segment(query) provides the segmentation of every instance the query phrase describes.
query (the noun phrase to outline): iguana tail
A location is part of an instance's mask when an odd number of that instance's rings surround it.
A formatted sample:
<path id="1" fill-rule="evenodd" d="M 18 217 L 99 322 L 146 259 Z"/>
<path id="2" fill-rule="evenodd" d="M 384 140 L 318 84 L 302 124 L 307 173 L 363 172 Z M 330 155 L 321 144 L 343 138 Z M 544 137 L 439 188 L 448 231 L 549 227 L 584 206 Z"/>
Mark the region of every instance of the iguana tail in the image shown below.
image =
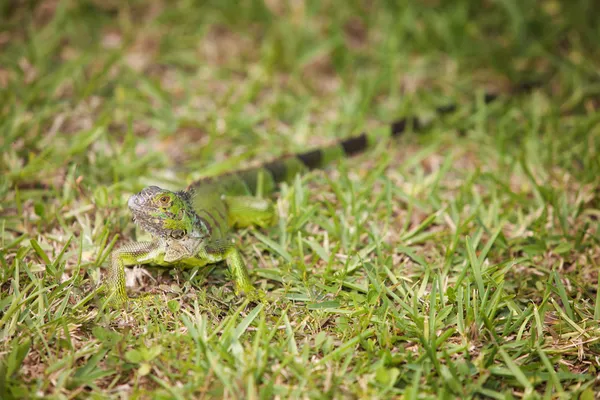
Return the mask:
<path id="1" fill-rule="evenodd" d="M 274 191 L 279 183 L 292 181 L 296 176 L 309 170 L 321 168 L 337 160 L 359 154 L 371 147 L 385 136 L 396 137 L 401 135 L 411 123 L 413 130 L 419 130 L 421 126 L 418 120 L 410 118 L 397 121 L 393 123 L 387 132 L 375 131 L 371 134 L 365 133 L 340 141 L 329 146 L 293 155 L 283 157 L 256 167 L 232 172 L 221 175 L 201 179 L 192 183 L 188 188 L 193 188 L 197 191 L 200 190 L 205 193 L 211 191 L 234 195 L 254 195 L 259 187 L 264 195 Z"/>
<path id="2" fill-rule="evenodd" d="M 218 193 L 236 195 L 255 195 L 259 187 L 262 194 L 268 194 L 274 191 L 278 183 L 292 181 L 296 175 L 314 169 L 321 168 L 330 163 L 345 157 L 350 157 L 363 152 L 371 147 L 386 136 L 393 137 L 398 137 L 410 127 L 416 132 L 423 130 L 427 125 L 417 117 L 408 117 L 396 121 L 383 131 L 381 130 L 361 134 L 341 141 L 326 147 L 305 152 L 285 157 L 269 162 L 257 167 L 228 173 L 223 175 L 201 179 L 193 183 L 188 187 L 207 193 Z M 439 116 L 454 112 L 458 107 L 454 104 L 438 107 L 434 112 Z M 513 92 L 528 91 L 539 84 L 527 82 L 519 84 Z M 499 96 L 496 94 L 486 93 L 483 100 L 486 104 L 494 101 Z"/>
<path id="3" fill-rule="evenodd" d="M 254 169 L 238 172 L 249 182 L 253 184 L 255 180 L 253 177 L 261 173 L 272 177 L 273 183 L 289 182 L 293 180 L 297 174 L 314 169 L 320 169 L 333 162 L 341 159 L 354 156 L 363 152 L 372 147 L 383 138 L 386 136 L 393 137 L 398 137 L 412 124 L 414 130 L 420 130 L 420 125 L 418 119 L 402 119 L 391 124 L 389 128 L 384 131 L 380 130 L 369 133 L 364 132 L 359 135 L 342 140 L 329 146 L 285 157 L 266 163 L 259 167 Z"/>

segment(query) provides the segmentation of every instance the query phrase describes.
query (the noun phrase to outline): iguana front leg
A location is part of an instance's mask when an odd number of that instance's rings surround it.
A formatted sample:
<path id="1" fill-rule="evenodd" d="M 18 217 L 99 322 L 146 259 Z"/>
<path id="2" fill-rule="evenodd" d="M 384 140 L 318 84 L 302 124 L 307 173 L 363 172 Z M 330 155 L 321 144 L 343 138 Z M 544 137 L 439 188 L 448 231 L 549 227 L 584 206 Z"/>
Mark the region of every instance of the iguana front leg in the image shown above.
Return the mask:
<path id="1" fill-rule="evenodd" d="M 125 266 L 150 263 L 155 261 L 156 257 L 161 251 L 161 244 L 158 242 L 131 242 L 113 251 L 107 277 L 104 284 L 109 300 L 109 304 L 116 308 L 126 303 L 129 299 L 126 292 L 125 279 Z"/>
<path id="2" fill-rule="evenodd" d="M 236 294 L 253 295 L 256 291 L 250 280 L 247 269 L 241 255 L 232 240 L 223 239 L 207 244 L 203 249 L 205 254 L 204 256 L 212 262 L 223 260 L 225 260 L 235 284 L 235 288 Z"/>

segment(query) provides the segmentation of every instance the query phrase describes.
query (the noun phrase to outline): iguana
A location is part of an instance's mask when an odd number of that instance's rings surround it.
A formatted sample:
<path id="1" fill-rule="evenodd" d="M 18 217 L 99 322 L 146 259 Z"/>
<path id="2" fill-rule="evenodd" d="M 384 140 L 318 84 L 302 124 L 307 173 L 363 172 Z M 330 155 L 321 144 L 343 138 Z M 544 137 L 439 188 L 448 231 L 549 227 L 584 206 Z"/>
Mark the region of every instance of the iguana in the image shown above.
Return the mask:
<path id="1" fill-rule="evenodd" d="M 277 218 L 274 206 L 270 200 L 255 196 L 257 190 L 266 196 L 275 190 L 278 183 L 290 181 L 298 174 L 311 169 L 318 168 L 343 157 L 352 156 L 364 151 L 381 138 L 381 134 L 362 134 L 321 149 L 318 149 L 273 161 L 256 168 L 228 173 L 220 176 L 201 179 L 192 183 L 184 190 L 174 192 L 151 185 L 129 198 L 128 203 L 135 222 L 152 236 L 152 241 L 132 242 L 112 251 L 108 276 L 104 282 L 112 305 L 118 307 L 129 300 L 125 285 L 125 267 L 140 264 L 153 264 L 161 266 L 176 265 L 182 267 L 202 266 L 225 261 L 235 283 L 236 294 L 256 294 L 243 259 L 230 234 L 232 228 L 254 225 L 262 227 L 270 225 Z M 387 135 L 397 137 L 411 125 L 414 132 L 424 128 L 423 122 L 414 116 L 392 123 Z M 437 108 L 437 114 L 451 113 L 457 108 L 453 105 Z M 497 95 L 485 95 L 484 99 L 486 103 L 493 101 Z"/>
<path id="2" fill-rule="evenodd" d="M 235 284 L 236 294 L 252 294 L 255 290 L 250 280 L 246 266 L 230 234 L 232 229 L 254 225 L 265 227 L 276 221 L 276 212 L 272 200 L 254 196 L 257 191 L 266 196 L 274 191 L 278 183 L 290 181 L 298 174 L 308 170 L 321 167 L 337 159 L 357 154 L 368 148 L 376 138 L 364 133 L 324 148 L 310 151 L 276 160 L 258 167 L 202 179 L 192 183 L 184 190 L 175 192 L 151 185 L 129 198 L 128 203 L 135 223 L 152 236 L 152 241 L 134 242 L 128 243 L 112 252 L 108 276 L 104 282 L 114 307 L 129 301 L 126 291 L 124 267 L 139 264 L 152 264 L 162 266 L 178 265 L 184 267 L 203 266 L 225 260 Z M 407 119 L 392 124 L 391 136 L 397 136 L 406 129 Z M 419 127 L 416 119 L 413 129 Z"/>

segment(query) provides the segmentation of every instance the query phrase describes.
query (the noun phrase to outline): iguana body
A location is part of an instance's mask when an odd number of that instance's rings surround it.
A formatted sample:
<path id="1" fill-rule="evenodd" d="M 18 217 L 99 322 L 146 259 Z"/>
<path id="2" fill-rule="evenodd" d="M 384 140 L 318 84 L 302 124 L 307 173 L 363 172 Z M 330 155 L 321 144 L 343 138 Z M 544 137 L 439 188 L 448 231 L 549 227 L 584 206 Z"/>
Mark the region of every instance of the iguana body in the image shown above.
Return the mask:
<path id="1" fill-rule="evenodd" d="M 129 243 L 113 251 L 105 285 L 113 305 L 119 305 L 128 301 L 125 285 L 125 274 L 124 267 L 141 264 L 184 267 L 199 266 L 225 261 L 235 282 L 236 292 L 249 294 L 255 290 L 251 283 L 245 264 L 230 234 L 233 228 L 255 225 L 267 226 L 276 220 L 275 208 L 270 200 L 256 196 L 257 190 L 264 196 L 275 191 L 278 183 L 291 181 L 298 174 L 314 168 L 319 168 L 335 160 L 360 153 L 370 147 L 382 135 L 368 135 L 364 133 L 328 147 L 280 159 L 255 168 L 230 173 L 193 182 L 185 190 L 174 192 L 154 186 L 147 187 L 129 199 L 128 204 L 136 224 L 153 236 L 151 241 Z M 393 124 L 386 135 L 397 136 L 406 129 L 407 121 L 402 120 Z M 413 127 L 419 128 L 416 119 Z"/>
<path id="2" fill-rule="evenodd" d="M 235 283 L 236 293 L 255 293 L 244 262 L 230 234 L 232 228 L 254 225 L 267 226 L 276 219 L 275 209 L 271 201 L 255 195 L 267 195 L 274 191 L 278 183 L 291 181 L 296 175 L 310 169 L 322 167 L 332 161 L 362 152 L 381 139 L 382 134 L 368 135 L 364 133 L 328 147 L 311 151 L 271 162 L 260 167 L 231 173 L 194 182 L 185 190 L 174 192 L 154 186 L 148 187 L 130 198 L 128 204 L 138 225 L 151 234 L 153 240 L 145 242 L 133 242 L 120 247 L 112 253 L 110 266 L 105 284 L 112 304 L 119 305 L 128 301 L 125 285 L 125 266 L 141 264 L 154 264 L 162 266 L 200 266 L 226 261 Z M 398 136 L 411 124 L 414 131 L 422 129 L 423 125 L 416 117 L 395 122 L 383 136 Z M 452 105 L 436 109 L 438 115 L 453 112 L 456 107 Z M 496 95 L 485 95 L 484 100 L 487 104 L 495 99 Z M 528 90 L 529 86 L 524 86 L 519 90 Z"/>

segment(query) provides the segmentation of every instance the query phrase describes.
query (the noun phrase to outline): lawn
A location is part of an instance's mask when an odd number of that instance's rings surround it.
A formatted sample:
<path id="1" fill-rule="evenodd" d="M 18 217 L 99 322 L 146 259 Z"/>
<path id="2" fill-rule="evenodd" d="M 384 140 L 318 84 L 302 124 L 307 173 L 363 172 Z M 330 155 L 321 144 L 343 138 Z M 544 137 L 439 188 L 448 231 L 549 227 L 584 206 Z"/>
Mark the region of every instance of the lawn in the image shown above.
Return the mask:
<path id="1" fill-rule="evenodd" d="M 395 398 L 594 399 L 600 388 L 600 295 L 598 275 L 600 264 L 600 26 L 593 1 L 492 1 L 224 0 L 200 1 L 26 0 L 0 3 L 0 398 L 249 398 Z M 234 236 L 249 267 L 253 283 L 267 294 L 261 303 L 236 296 L 224 265 L 188 270 L 138 268 L 127 271 L 131 293 L 154 292 L 161 301 L 144 306 L 112 311 L 98 292 L 112 249 L 139 236 L 127 207 L 127 198 L 149 184 L 176 190 L 201 177 L 216 175 L 331 143 L 411 115 L 428 122 L 423 130 L 409 129 L 400 139 L 385 139 L 364 154 L 309 173 L 282 187 L 274 198 L 280 219 L 274 227 L 238 229 Z M 456 111 L 440 117 L 435 108 L 457 103 Z M 517 91 L 523 81 L 538 83 L 529 91 Z M 500 94 L 494 102 L 484 102 L 487 92 Z"/>

